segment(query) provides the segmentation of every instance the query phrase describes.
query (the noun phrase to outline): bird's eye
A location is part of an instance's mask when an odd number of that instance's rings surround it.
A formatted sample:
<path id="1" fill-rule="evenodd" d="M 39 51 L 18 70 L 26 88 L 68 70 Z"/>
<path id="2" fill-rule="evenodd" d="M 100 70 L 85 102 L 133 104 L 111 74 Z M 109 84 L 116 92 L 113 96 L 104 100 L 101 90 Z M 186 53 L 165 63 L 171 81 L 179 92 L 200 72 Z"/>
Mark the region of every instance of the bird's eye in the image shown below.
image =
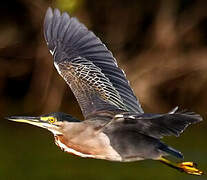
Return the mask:
<path id="1" fill-rule="evenodd" d="M 56 119 L 52 117 L 47 120 L 51 123 L 57 122 L 56 121 Z"/>

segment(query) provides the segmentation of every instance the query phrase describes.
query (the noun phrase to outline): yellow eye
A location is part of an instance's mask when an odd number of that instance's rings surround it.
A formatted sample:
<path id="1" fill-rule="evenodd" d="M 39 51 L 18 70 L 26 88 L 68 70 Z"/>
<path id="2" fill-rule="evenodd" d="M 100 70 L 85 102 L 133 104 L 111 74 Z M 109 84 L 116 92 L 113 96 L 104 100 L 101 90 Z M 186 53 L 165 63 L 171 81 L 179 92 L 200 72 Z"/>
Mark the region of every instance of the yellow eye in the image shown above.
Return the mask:
<path id="1" fill-rule="evenodd" d="M 47 120 L 51 123 L 52 123 L 56 122 L 56 118 L 51 117 Z"/>
<path id="2" fill-rule="evenodd" d="M 50 116 L 48 117 L 40 117 L 41 122 L 42 121 L 45 121 L 50 123 L 54 123 L 58 120 L 56 119 L 58 118 Z"/>

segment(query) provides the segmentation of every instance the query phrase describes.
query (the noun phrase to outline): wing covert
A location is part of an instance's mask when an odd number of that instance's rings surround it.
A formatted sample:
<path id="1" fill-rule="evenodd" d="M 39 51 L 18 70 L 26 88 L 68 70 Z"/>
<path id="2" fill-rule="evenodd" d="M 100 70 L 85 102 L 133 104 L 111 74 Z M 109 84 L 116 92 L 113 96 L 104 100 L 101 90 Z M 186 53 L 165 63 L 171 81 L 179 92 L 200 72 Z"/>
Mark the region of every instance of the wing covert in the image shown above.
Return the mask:
<path id="1" fill-rule="evenodd" d="M 50 7 L 46 13 L 44 25 L 44 33 L 47 44 L 50 51 L 53 56 L 56 67 L 61 71 L 59 64 L 66 64 L 70 63 L 75 59 L 79 58 L 79 63 L 82 64 L 81 60 L 90 64 L 91 62 L 92 67 L 99 71 L 99 75 L 104 76 L 101 80 L 108 82 L 107 91 L 109 88 L 113 89 L 113 96 L 116 96 L 115 100 L 117 103 L 115 104 L 110 101 L 105 101 L 112 105 L 116 106 L 120 109 L 140 113 L 144 113 L 137 99 L 129 85 L 125 75 L 122 70 L 118 67 L 115 59 L 112 54 L 95 34 L 89 30 L 75 18 L 71 18 L 67 13 L 60 14 L 59 10 L 55 9 L 54 13 Z M 66 81 L 66 78 L 59 72 L 63 77 Z M 81 105 L 79 101 L 80 107 Z"/>
<path id="2" fill-rule="evenodd" d="M 55 65 L 58 70 L 60 74 L 71 88 L 79 103 L 84 116 L 86 117 L 98 111 L 107 110 L 115 110 L 120 109 L 126 111 L 127 109 L 122 100 L 119 94 L 116 90 L 112 85 L 109 80 L 101 71 L 101 69 L 94 65 L 92 62 L 80 57 L 78 57 L 70 61 L 64 61 L 58 64 L 55 63 Z"/>

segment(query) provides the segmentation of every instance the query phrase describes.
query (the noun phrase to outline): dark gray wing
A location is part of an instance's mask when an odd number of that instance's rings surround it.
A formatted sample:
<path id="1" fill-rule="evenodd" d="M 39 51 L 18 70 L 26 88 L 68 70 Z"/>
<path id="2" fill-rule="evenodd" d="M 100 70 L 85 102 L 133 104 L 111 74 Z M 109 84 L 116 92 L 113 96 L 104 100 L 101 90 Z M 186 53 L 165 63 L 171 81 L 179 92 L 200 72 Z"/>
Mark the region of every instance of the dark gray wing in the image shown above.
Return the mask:
<path id="1" fill-rule="evenodd" d="M 76 97 L 85 116 L 97 111 L 101 108 L 109 109 L 115 107 L 122 110 L 135 112 L 138 113 L 144 113 L 132 90 L 130 87 L 125 75 L 122 70 L 118 67 L 115 59 L 110 52 L 98 37 L 97 37 L 75 18 L 71 18 L 67 13 L 60 14 L 59 10 L 55 9 L 54 14 L 50 7 L 47 11 L 44 24 L 44 33 L 47 44 L 52 55 L 53 55 L 55 66 L 60 74 L 70 86 Z"/>
<path id="2" fill-rule="evenodd" d="M 202 119 L 203 118 L 199 115 L 192 112 L 169 112 L 171 113 L 163 114 L 141 114 L 139 115 L 127 113 L 123 114 L 118 114 L 114 117 L 116 117 L 116 122 L 123 124 L 133 131 L 136 131 L 155 138 L 161 138 L 164 136 L 168 136 L 173 135 L 178 136 L 191 124 L 193 124 L 201 121 Z M 119 127 L 116 124 L 115 126 Z"/>

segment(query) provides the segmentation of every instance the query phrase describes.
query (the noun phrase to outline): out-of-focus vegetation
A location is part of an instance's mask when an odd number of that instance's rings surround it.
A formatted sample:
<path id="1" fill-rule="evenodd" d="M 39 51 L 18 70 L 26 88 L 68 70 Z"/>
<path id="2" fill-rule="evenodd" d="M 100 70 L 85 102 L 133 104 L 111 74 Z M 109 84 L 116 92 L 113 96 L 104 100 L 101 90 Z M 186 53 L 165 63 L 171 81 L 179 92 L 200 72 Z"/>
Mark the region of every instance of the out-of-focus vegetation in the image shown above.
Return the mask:
<path id="1" fill-rule="evenodd" d="M 59 76 L 53 66 L 53 60 L 47 49 L 42 32 L 44 15 L 48 6 L 57 7 L 77 17 L 100 37 L 112 51 L 120 66 L 124 69 L 131 84 L 143 107 L 146 112 L 167 112 L 178 104 L 181 109 L 185 108 L 200 113 L 206 120 L 207 102 L 207 1 L 183 0 L 162 0 L 158 1 L 150 0 L 106 0 L 102 1 L 94 0 L 59 0 L 55 1 L 43 0 L 9 0 L 0 2 L 0 99 L 0 122 L 1 148 L 0 179 L 12 179 L 31 179 L 56 179 L 61 180 L 74 178 L 87 180 L 130 179 L 169 179 L 186 180 L 198 178 L 180 173 L 153 161 L 146 161 L 131 163 L 117 163 L 79 158 L 63 153 L 54 145 L 52 135 L 44 130 L 27 125 L 6 121 L 3 117 L 11 115 L 36 115 L 56 111 L 64 111 L 82 119 L 79 107 L 73 95 L 65 83 Z M 180 138 L 170 137 L 163 140 L 185 153 L 186 160 L 194 160 L 200 164 L 201 169 L 207 171 L 207 151 L 206 132 L 207 125 L 205 121 L 188 129 Z M 205 179 L 205 176 L 198 179 Z"/>

